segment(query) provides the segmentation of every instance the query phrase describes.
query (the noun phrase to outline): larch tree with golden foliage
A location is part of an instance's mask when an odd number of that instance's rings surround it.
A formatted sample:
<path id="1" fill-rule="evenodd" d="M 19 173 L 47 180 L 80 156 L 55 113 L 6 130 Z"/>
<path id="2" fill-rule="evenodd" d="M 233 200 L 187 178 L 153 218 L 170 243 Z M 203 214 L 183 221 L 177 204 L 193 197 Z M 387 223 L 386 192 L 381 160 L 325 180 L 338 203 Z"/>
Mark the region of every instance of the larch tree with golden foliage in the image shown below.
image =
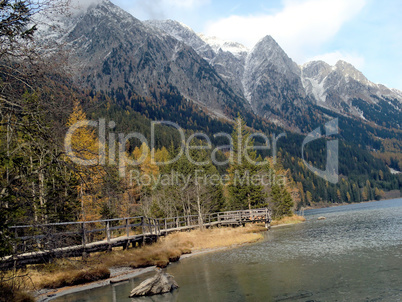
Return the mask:
<path id="1" fill-rule="evenodd" d="M 84 221 L 96 220 L 101 217 L 100 213 L 103 201 L 100 193 L 105 173 L 104 168 L 96 164 L 88 166 L 77 164 L 75 166 L 75 172 L 79 178 L 79 183 L 77 186 L 78 195 L 81 202 L 81 219 Z M 71 140 L 71 144 L 72 154 L 67 154 L 69 157 L 74 156 L 82 160 L 88 161 L 92 160 L 96 161 L 99 157 L 100 143 L 97 137 L 94 129 L 88 126 L 82 126 L 72 133 L 66 138 Z M 77 123 L 86 120 L 86 115 L 80 105 L 76 101 L 73 111 L 68 120 L 67 126 L 71 127 Z"/>

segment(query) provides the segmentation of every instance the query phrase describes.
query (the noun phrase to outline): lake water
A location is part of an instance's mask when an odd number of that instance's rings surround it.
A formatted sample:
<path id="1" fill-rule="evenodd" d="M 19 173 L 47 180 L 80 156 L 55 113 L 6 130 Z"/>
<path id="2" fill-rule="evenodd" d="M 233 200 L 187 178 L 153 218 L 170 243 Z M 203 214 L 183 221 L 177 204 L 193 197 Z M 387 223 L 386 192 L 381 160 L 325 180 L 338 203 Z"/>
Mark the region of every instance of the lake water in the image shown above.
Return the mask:
<path id="1" fill-rule="evenodd" d="M 205 254 L 185 259 L 168 267 L 167 271 L 174 276 L 181 288 L 171 294 L 135 299 L 128 298 L 130 290 L 150 275 L 141 276 L 128 282 L 61 297 L 52 301 L 79 302 L 102 302 L 117 301 L 121 302 L 154 301 L 310 301 L 402 301 L 402 199 L 383 201 L 305 211 L 306 223 L 290 226 L 275 228 L 268 232 L 264 241 L 254 244 L 219 252 Z M 326 220 L 316 220 L 321 216 L 325 216 Z"/>

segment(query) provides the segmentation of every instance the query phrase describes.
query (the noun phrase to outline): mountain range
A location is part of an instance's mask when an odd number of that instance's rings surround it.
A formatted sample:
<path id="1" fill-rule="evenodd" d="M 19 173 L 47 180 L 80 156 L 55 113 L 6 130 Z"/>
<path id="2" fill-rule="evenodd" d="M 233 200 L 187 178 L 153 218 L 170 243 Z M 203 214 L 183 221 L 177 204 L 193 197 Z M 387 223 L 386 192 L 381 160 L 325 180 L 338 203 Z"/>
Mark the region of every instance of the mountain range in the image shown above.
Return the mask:
<path id="1" fill-rule="evenodd" d="M 69 66 L 72 68 L 75 82 L 84 88 L 106 91 L 122 88 L 124 94 L 131 90 L 142 97 L 150 97 L 159 91 L 174 90 L 181 94 L 184 98 L 206 108 L 212 115 L 231 118 L 238 112 L 251 112 L 275 124 L 299 132 L 305 132 L 310 129 L 303 126 L 306 115 L 313 119 L 326 118 L 329 112 L 388 129 L 402 129 L 402 92 L 370 81 L 358 70 L 348 62 L 338 61 L 334 67 L 322 61 L 314 61 L 300 66 L 293 61 L 270 35 L 263 38 L 250 50 L 239 43 L 226 41 L 196 33 L 189 27 L 179 22 L 171 20 L 152 20 L 142 22 L 107 0 L 103 0 L 70 17 L 58 20 L 59 34 L 50 34 L 54 27 L 43 27 L 40 34 L 45 38 L 62 44 L 70 50 Z"/>

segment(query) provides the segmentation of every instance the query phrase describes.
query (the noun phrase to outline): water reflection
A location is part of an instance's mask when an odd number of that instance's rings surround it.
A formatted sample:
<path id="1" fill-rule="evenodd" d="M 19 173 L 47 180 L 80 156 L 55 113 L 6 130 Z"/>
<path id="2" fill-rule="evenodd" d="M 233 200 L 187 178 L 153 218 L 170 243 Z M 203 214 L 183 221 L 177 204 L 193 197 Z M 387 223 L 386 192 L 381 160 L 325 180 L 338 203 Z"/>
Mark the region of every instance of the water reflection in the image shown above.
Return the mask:
<path id="1" fill-rule="evenodd" d="M 117 301 L 121 302 L 150 301 L 371 301 L 402 301 L 402 199 L 390 201 L 385 201 L 325 209 L 306 211 L 307 223 L 275 229 L 267 233 L 266 238 L 263 242 L 226 251 L 202 255 L 182 260 L 168 267 L 168 273 L 173 274 L 180 287 L 179 291 L 164 296 L 136 299 L 129 299 L 128 295 L 133 288 L 146 277 L 133 279 L 131 283 L 121 284 L 65 297 L 56 301 L 85 301 L 90 302 Z M 325 216 L 326 220 L 316 220 L 320 216 Z"/>

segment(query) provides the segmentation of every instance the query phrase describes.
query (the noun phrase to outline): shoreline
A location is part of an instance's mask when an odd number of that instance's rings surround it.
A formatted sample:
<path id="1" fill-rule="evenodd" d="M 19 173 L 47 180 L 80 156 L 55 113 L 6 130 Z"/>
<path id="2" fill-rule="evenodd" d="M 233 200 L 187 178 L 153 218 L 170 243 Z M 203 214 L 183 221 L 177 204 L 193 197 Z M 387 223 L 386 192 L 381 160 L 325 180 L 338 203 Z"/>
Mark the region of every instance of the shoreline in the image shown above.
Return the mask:
<path id="1" fill-rule="evenodd" d="M 98 288 L 109 285 L 127 281 L 130 279 L 155 271 L 156 266 L 149 266 L 151 267 L 142 268 L 120 267 L 109 268 L 111 272 L 111 277 L 107 279 L 92 282 L 85 284 L 54 289 L 42 289 L 37 292 L 32 292 L 36 302 L 46 302 L 51 301 L 56 298 L 71 294 Z M 249 242 L 222 247 L 211 248 L 196 250 L 189 254 L 183 254 L 180 258 L 178 262 L 181 260 L 209 253 L 224 251 L 230 249 L 239 248 L 246 245 L 257 243 L 262 241 L 264 239 L 254 242 Z M 294 225 L 299 223 L 290 223 L 271 226 L 270 228 L 275 228 Z"/>
<path id="2" fill-rule="evenodd" d="M 349 203 L 345 202 L 341 203 L 330 203 L 322 204 L 324 203 L 319 203 L 313 206 L 309 206 L 304 208 L 304 210 L 309 210 L 322 209 L 336 207 L 350 205 L 359 204 L 363 204 L 368 203 L 385 201 L 397 199 L 402 199 L 402 197 L 399 197 L 395 198 L 391 198 L 376 200 L 365 201 L 359 202 L 355 202 Z M 298 213 L 300 211 L 299 209 Z"/>
<path id="3" fill-rule="evenodd" d="M 107 279 L 96 281 L 90 283 L 79 285 L 54 289 L 44 289 L 40 290 L 34 297 L 36 302 L 46 302 L 51 301 L 56 298 L 71 294 L 98 288 L 112 284 L 115 284 L 125 282 L 133 278 L 138 277 L 147 273 L 154 272 L 158 267 L 154 266 L 143 268 L 119 267 L 109 268 L 111 272 L 111 277 Z M 248 242 L 250 243 L 238 244 L 232 246 L 212 248 L 208 249 L 197 250 L 189 254 L 185 254 L 181 256 L 179 261 L 185 259 L 209 253 L 218 252 L 234 248 L 238 248 L 246 245 L 255 243 L 257 242 Z"/>

